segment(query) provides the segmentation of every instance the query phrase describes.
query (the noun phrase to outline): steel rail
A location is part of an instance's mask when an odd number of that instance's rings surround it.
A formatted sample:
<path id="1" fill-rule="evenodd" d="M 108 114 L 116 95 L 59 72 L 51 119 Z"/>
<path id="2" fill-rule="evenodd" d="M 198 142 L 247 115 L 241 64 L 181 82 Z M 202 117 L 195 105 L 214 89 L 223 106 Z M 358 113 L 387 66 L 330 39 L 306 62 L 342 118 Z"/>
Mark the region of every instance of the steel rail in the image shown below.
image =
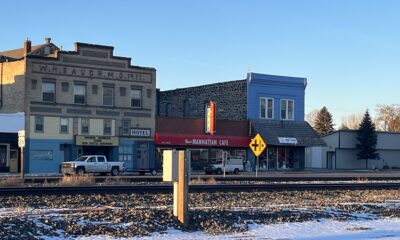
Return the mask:
<path id="1" fill-rule="evenodd" d="M 195 185 L 191 185 L 188 192 L 238 192 L 261 191 L 303 191 L 308 190 L 312 191 L 317 190 L 349 190 L 396 189 L 400 189 L 400 183 L 382 182 L 384 183 L 374 182 L 372 183 L 365 182 L 361 183 L 329 183 L 285 184 L 278 183 L 272 184 L 225 184 Z M 35 187 L 10 187 L 0 188 L 0 196 L 17 196 L 40 195 L 66 195 L 89 194 L 95 194 L 148 193 L 172 193 L 172 185 L 125 185 L 103 186 L 98 186 L 79 186 Z"/>

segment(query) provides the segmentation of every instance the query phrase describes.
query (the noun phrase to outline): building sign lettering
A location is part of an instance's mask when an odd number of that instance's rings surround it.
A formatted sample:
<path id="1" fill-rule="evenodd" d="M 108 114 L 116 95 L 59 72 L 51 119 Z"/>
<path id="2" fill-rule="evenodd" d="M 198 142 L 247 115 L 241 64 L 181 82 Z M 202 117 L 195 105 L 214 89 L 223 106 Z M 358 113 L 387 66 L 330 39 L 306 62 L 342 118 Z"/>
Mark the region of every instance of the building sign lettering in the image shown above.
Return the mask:
<path id="1" fill-rule="evenodd" d="M 288 144 L 292 144 L 297 145 L 298 143 L 298 142 L 296 138 L 282 137 L 278 137 L 278 139 L 279 143 Z"/>
<path id="2" fill-rule="evenodd" d="M 131 136 L 140 137 L 150 137 L 151 135 L 151 129 L 135 128 L 131 128 L 130 134 Z"/>
<path id="3" fill-rule="evenodd" d="M 117 146 L 119 145 L 119 141 L 118 137 L 106 136 L 76 136 L 76 145 L 91 146 Z"/>
<path id="4" fill-rule="evenodd" d="M 134 81 L 151 83 L 151 74 L 145 74 L 123 71 L 117 71 L 103 70 L 84 67 L 73 67 L 60 65 L 50 64 L 33 64 L 33 73 L 45 73 L 57 75 L 64 75 L 69 76 L 84 77 L 106 79 L 129 80 Z"/>

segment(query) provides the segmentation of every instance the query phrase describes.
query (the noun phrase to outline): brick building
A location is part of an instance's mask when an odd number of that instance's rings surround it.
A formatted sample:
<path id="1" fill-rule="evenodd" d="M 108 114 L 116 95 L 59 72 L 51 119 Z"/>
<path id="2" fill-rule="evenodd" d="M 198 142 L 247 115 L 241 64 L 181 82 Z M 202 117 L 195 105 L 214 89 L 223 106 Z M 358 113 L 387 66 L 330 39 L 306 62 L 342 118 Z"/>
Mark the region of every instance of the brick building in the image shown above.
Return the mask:
<path id="1" fill-rule="evenodd" d="M 217 110 L 216 117 L 221 120 L 236 120 L 249 121 L 250 129 L 249 136 L 253 138 L 256 133 L 260 133 L 267 142 L 267 148 L 260 157 L 259 166 L 268 169 L 293 169 L 297 170 L 305 168 L 305 149 L 314 146 L 322 146 L 326 144 L 304 119 L 305 90 L 307 85 L 307 80 L 303 78 L 281 76 L 253 73 L 248 73 L 247 78 L 242 80 L 224 82 L 200 86 L 158 92 L 158 115 L 162 117 L 174 117 L 193 118 L 204 117 L 207 103 L 211 100 L 215 102 Z M 256 162 L 253 154 L 247 153 L 249 161 L 255 166 Z M 226 133 L 230 131 L 234 133 L 236 129 L 232 128 L 228 130 L 224 129 Z"/>
<path id="2" fill-rule="evenodd" d="M 0 52 L 0 113 L 24 112 L 26 137 L 25 160 L 26 171 L 32 173 L 40 172 L 45 173 L 58 172 L 60 163 L 84 154 L 104 154 L 110 159 L 116 161 L 125 161 L 128 170 L 154 167 L 154 142 L 156 94 L 156 69 L 131 65 L 131 58 L 114 56 L 112 46 L 106 46 L 76 42 L 74 51 L 63 51 L 51 42 L 51 38 L 46 38 L 44 44 L 33 46 L 29 40 L 25 41 L 23 48 L 8 51 Z"/>

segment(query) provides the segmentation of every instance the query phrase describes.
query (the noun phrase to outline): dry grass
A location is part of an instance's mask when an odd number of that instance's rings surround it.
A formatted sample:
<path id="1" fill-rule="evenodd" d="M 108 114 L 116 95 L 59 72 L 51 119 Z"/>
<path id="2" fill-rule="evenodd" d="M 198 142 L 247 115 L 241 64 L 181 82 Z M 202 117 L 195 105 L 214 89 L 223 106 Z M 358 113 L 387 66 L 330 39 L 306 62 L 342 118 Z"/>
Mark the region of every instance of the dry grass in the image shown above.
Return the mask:
<path id="1" fill-rule="evenodd" d="M 64 175 L 60 183 L 60 185 L 67 186 L 72 186 L 87 185 L 91 185 L 95 183 L 93 176 L 94 175 L 88 174 L 85 174 L 81 175 Z"/>
<path id="2" fill-rule="evenodd" d="M 190 180 L 189 185 L 202 185 L 211 184 L 215 184 L 217 183 L 215 179 L 216 178 L 211 177 L 206 179 L 199 177 L 196 178 L 198 179 L 194 179 Z"/>
<path id="3" fill-rule="evenodd" d="M 4 179 L 0 180 L 0 187 L 8 187 L 23 186 L 24 184 L 24 180 L 19 177 L 11 177 Z"/>

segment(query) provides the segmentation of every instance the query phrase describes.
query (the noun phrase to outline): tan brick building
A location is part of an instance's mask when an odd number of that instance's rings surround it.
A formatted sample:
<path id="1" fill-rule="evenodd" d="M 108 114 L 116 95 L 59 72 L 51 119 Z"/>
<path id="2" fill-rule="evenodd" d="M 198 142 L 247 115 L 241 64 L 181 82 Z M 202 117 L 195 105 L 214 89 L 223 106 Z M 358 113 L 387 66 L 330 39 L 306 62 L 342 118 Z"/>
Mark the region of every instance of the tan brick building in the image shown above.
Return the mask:
<path id="1" fill-rule="evenodd" d="M 25 112 L 26 145 L 25 162 L 27 172 L 58 172 L 60 163 L 84 154 L 103 154 L 114 161 L 125 161 L 128 170 L 141 169 L 151 169 L 154 165 L 154 139 L 156 95 L 156 72 L 155 68 L 132 66 L 130 58 L 113 56 L 113 47 L 83 43 L 75 43 L 75 51 L 63 51 L 51 42 L 51 38 L 45 38 L 45 44 L 32 46 L 30 40 L 24 41 L 24 48 L 4 52 L 0 52 L 0 113 Z"/>

